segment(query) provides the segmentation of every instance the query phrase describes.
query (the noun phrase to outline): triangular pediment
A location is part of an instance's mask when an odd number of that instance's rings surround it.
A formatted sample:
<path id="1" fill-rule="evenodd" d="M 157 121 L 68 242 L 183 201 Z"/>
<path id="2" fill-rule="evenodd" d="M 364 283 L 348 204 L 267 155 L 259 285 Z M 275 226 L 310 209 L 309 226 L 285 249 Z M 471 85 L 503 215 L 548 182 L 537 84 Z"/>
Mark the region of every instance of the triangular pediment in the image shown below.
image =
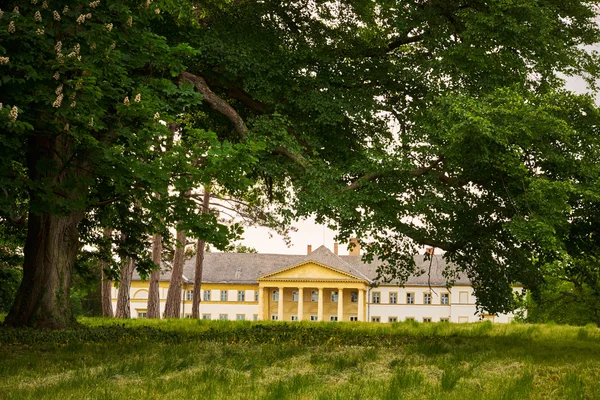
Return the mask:
<path id="1" fill-rule="evenodd" d="M 343 271 L 337 269 L 315 261 L 309 260 L 300 263 L 265 275 L 258 278 L 259 282 L 261 280 L 342 280 L 346 281 L 350 280 L 365 281 L 365 279 L 350 273 Z"/>

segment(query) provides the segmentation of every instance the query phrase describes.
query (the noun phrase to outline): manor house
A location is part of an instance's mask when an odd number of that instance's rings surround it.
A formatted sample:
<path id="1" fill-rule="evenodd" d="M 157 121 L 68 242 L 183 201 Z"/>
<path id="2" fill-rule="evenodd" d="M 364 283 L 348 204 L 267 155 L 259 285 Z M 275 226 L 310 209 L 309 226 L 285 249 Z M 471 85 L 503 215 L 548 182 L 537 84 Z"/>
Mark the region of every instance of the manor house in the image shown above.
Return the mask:
<path id="1" fill-rule="evenodd" d="M 309 245 L 307 255 L 258 254 L 246 253 L 205 253 L 202 282 L 200 312 L 203 319 L 237 320 L 320 321 L 354 321 L 393 322 L 411 320 L 422 322 L 473 322 L 483 319 L 506 323 L 512 320 L 512 314 L 488 315 L 478 315 L 471 283 L 464 274 L 460 275 L 451 288 L 447 287 L 443 272 L 447 266 L 442 257 L 438 255 L 427 257 L 420 255 L 414 257 L 420 274 L 409 278 L 402 287 L 396 282 L 374 285 L 378 261 L 368 264 L 361 261 L 359 244 L 355 241 L 355 246 L 347 257 L 338 255 L 336 243 L 333 252 L 322 246 L 313 251 Z M 149 283 L 135 274 L 130 288 L 131 318 L 145 318 L 146 314 Z M 186 260 L 183 275 L 181 316 L 191 317 L 195 258 Z M 161 316 L 164 310 L 170 278 L 170 270 L 161 275 L 160 286 Z M 113 307 L 116 308 L 117 289 L 113 288 Z"/>

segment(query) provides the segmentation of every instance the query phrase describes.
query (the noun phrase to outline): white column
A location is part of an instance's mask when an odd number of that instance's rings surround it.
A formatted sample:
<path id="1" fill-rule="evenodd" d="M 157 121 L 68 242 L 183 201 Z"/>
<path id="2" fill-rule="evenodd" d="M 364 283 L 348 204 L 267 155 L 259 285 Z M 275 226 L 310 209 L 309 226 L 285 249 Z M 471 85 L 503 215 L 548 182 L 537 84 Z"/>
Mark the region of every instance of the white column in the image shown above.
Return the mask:
<path id="1" fill-rule="evenodd" d="M 303 306 L 303 299 L 304 295 L 303 292 L 303 288 L 298 288 L 298 320 L 301 321 L 303 320 L 303 311 L 304 313 Z"/>
<path id="2" fill-rule="evenodd" d="M 278 289 L 279 293 L 278 304 L 278 319 L 279 321 L 283 321 L 283 316 L 284 318 L 283 311 L 283 292 L 284 288 L 283 287 L 279 287 Z"/>
<path id="3" fill-rule="evenodd" d="M 324 292 L 323 288 L 319 288 L 318 291 L 318 321 L 323 321 L 323 304 L 324 306 L 323 299 Z"/>
<path id="4" fill-rule="evenodd" d="M 343 289 L 341 288 L 339 289 L 338 290 L 338 309 L 337 313 L 338 321 L 343 321 Z"/>
<path id="5" fill-rule="evenodd" d="M 359 288 L 358 295 L 358 321 L 364 321 L 364 311 L 365 297 L 364 290 L 360 289 Z"/>

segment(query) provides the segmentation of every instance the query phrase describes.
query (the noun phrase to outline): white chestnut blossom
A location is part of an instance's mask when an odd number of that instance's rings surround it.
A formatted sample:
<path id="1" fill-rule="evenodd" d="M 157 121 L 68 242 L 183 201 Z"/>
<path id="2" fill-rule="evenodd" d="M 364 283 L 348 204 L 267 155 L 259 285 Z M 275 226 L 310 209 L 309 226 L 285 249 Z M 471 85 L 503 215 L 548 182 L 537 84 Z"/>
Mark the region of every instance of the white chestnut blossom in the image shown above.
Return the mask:
<path id="1" fill-rule="evenodd" d="M 60 53 L 62 49 L 62 43 L 61 41 L 57 41 L 57 42 L 54 48 L 57 53 Z"/>
<path id="2" fill-rule="evenodd" d="M 39 35 L 43 35 L 45 33 L 44 29 L 40 28 L 39 27 L 36 31 L 36 34 Z"/>
<path id="3" fill-rule="evenodd" d="M 65 123 L 64 130 L 65 131 L 69 131 L 70 129 L 69 123 L 67 123 L 66 125 Z"/>
<path id="4" fill-rule="evenodd" d="M 157 8 L 154 10 L 155 14 L 160 14 L 160 12 L 161 12 L 159 8 Z"/>
<path id="5" fill-rule="evenodd" d="M 87 13 L 86 15 L 86 19 L 88 19 L 88 20 L 92 18 L 92 14 L 91 13 Z"/>
<path id="6" fill-rule="evenodd" d="M 53 13 L 53 17 L 55 21 L 60 21 L 61 19 L 61 17 L 59 13 L 57 12 L 59 11 L 54 10 Z"/>
<path id="7" fill-rule="evenodd" d="M 139 93 L 135 96 L 134 101 L 136 102 L 140 102 L 141 100 L 141 93 Z"/>
<path id="8" fill-rule="evenodd" d="M 0 9 L 0 19 L 3 17 L 4 13 L 5 12 Z"/>
<path id="9" fill-rule="evenodd" d="M 47 1 L 43 1 L 42 6 L 43 9 L 47 9 L 48 7 Z"/>
<path id="10" fill-rule="evenodd" d="M 132 21 L 132 16 L 129 16 L 128 20 L 127 21 L 127 26 L 131 27 L 132 25 L 133 19 Z"/>
<path id="11" fill-rule="evenodd" d="M 42 20 L 41 13 L 38 11 L 36 11 L 34 15 L 34 18 L 36 22 L 41 22 Z"/>
<path id="12" fill-rule="evenodd" d="M 91 127 L 95 126 L 94 125 L 94 119 L 92 116 L 89 123 L 90 128 Z"/>
<path id="13" fill-rule="evenodd" d="M 63 86 L 62 84 L 60 85 L 56 88 L 55 93 L 57 95 L 61 94 L 63 91 Z"/>
<path id="14" fill-rule="evenodd" d="M 19 9 L 18 5 L 17 7 L 16 5 L 13 10 L 13 13 L 18 14 L 20 14 Z"/>
<path id="15" fill-rule="evenodd" d="M 59 72 L 55 72 L 55 75 L 54 73 L 53 77 L 55 80 L 59 80 L 60 78 L 60 74 Z"/>
<path id="16" fill-rule="evenodd" d="M 70 105 L 71 109 L 72 108 L 76 107 L 76 101 L 73 101 Z"/>
<path id="17" fill-rule="evenodd" d="M 111 29 L 112 31 L 113 25 L 112 23 L 108 23 L 106 26 L 106 28 L 110 33 Z"/>
<path id="18" fill-rule="evenodd" d="M 100 4 L 100 0 L 95 0 L 97 1 L 93 1 L 89 3 L 89 7 L 91 8 L 95 8 Z"/>
<path id="19" fill-rule="evenodd" d="M 9 63 L 9 57 L 0 57 L 0 65 L 7 64 Z"/>
<path id="20" fill-rule="evenodd" d="M 31 4 L 35 4 L 33 5 L 37 4 L 37 0 L 31 0 Z"/>
<path id="21" fill-rule="evenodd" d="M 63 98 L 64 97 L 62 93 L 59 93 L 57 97 L 52 106 L 55 108 L 59 108 L 61 106 Z"/>
<path id="22" fill-rule="evenodd" d="M 124 104 L 125 106 L 129 106 L 130 104 L 130 102 L 128 96 L 126 96 L 124 100 Z"/>
<path id="23" fill-rule="evenodd" d="M 154 120 L 159 120 L 160 118 L 160 116 L 159 112 L 156 112 L 154 116 Z"/>
<path id="24" fill-rule="evenodd" d="M 15 31 L 15 26 L 14 21 L 10 21 L 8 28 L 8 32 L 10 33 L 14 33 Z"/>
<path id="25" fill-rule="evenodd" d="M 13 106 L 10 112 L 9 113 L 9 119 L 13 122 L 15 122 L 17 120 L 18 116 L 18 110 L 16 106 Z"/>
<path id="26" fill-rule="evenodd" d="M 69 10 L 69 7 L 67 6 L 66 5 L 63 9 L 62 13 L 63 13 L 64 16 Z"/>
<path id="27" fill-rule="evenodd" d="M 77 18 L 76 22 L 81 25 L 82 24 L 84 23 L 86 18 L 85 15 L 82 14 Z"/>

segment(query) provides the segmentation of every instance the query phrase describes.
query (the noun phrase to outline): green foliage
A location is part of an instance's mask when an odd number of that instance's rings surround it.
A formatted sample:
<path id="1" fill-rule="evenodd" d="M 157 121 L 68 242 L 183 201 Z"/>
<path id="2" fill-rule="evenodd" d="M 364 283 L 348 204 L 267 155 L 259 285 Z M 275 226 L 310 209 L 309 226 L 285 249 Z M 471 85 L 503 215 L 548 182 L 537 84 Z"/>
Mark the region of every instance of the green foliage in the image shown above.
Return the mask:
<path id="1" fill-rule="evenodd" d="M 7 312 L 12 304 L 22 279 L 22 270 L 17 268 L 0 268 L 0 313 Z"/>

